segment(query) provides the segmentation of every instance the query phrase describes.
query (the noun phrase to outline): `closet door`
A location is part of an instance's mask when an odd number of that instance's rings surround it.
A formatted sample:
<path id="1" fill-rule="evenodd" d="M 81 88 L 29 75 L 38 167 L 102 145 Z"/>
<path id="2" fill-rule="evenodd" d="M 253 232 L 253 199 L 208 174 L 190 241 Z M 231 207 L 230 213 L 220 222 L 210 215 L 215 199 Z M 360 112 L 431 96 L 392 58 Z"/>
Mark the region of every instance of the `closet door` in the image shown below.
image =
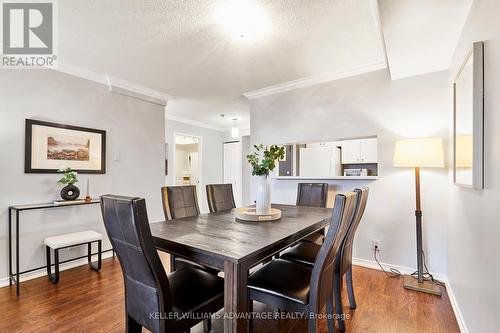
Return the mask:
<path id="1" fill-rule="evenodd" d="M 241 142 L 230 142 L 223 144 L 224 148 L 224 157 L 223 155 L 224 163 L 223 178 L 223 182 L 227 184 L 232 184 L 235 203 L 237 207 L 241 207 L 242 203 L 242 191 L 241 187 L 242 169 L 242 157 Z"/>

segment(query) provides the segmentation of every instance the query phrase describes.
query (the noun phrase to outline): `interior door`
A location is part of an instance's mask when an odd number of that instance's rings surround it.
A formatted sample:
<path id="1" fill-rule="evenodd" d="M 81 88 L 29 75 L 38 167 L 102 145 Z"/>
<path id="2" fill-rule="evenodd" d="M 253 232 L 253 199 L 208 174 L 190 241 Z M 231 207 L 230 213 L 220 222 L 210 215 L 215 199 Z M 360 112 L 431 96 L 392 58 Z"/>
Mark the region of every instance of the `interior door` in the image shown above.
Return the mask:
<path id="1" fill-rule="evenodd" d="M 241 146 L 240 142 L 230 142 L 228 143 L 224 143 L 224 169 L 223 182 L 227 184 L 229 183 L 232 184 L 235 203 L 237 207 L 241 207 L 242 203 L 242 194 L 241 183 L 242 173 L 241 175 L 242 167 L 241 163 L 242 161 L 242 153 Z"/>

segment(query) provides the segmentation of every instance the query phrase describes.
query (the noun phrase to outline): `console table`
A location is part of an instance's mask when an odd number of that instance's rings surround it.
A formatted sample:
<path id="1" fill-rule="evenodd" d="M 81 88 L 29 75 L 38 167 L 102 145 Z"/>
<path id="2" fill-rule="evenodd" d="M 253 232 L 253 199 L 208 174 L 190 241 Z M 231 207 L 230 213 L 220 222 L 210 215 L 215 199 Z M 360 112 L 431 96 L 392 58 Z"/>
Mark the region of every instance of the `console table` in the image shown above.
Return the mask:
<path id="1" fill-rule="evenodd" d="M 9 264 L 9 285 L 16 284 L 16 293 L 19 297 L 20 289 L 20 275 L 42 269 L 46 268 L 46 265 L 24 271 L 19 271 L 19 263 L 20 259 L 19 252 L 20 239 L 19 234 L 20 212 L 24 211 L 33 210 L 63 208 L 79 206 L 85 206 L 99 204 L 100 200 L 93 200 L 87 203 L 82 201 L 68 203 L 58 204 L 51 203 L 18 205 L 12 206 L 9 207 L 8 227 L 8 238 L 9 256 L 8 260 Z M 14 211 L 15 213 L 15 221 L 16 255 L 15 259 L 16 265 L 16 269 L 15 273 L 13 272 L 12 257 L 12 217 Z M 60 262 L 63 263 L 87 257 L 87 255 L 70 259 Z M 112 248 L 101 252 L 115 251 Z"/>

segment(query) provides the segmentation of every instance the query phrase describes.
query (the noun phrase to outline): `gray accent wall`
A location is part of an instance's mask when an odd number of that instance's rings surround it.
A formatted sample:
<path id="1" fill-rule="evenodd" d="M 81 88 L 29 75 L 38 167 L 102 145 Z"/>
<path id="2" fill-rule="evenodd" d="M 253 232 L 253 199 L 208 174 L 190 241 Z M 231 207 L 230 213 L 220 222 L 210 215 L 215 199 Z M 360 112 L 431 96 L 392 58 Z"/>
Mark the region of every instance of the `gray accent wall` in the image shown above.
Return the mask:
<path id="1" fill-rule="evenodd" d="M 500 216 L 498 208 L 500 201 L 500 21 L 498 17 L 500 10 L 500 2 L 496 0 L 476 0 L 473 4 L 455 52 L 450 70 L 450 86 L 474 41 L 484 41 L 485 96 L 484 105 L 484 190 L 473 190 L 457 186 L 450 186 L 450 215 L 448 225 L 448 278 L 465 324 L 463 332 L 500 332 Z M 452 118 L 452 108 L 449 112 L 451 130 Z M 453 177 L 450 171 L 450 182 Z"/>
<path id="2" fill-rule="evenodd" d="M 7 252 L 7 232 L 8 206 L 13 204 L 42 203 L 58 199 L 61 186 L 56 183 L 60 176 L 56 174 L 24 174 L 24 131 L 26 118 L 107 130 L 107 144 L 106 175 L 80 175 L 80 188 L 84 196 L 86 180 L 90 178 L 90 193 L 93 198 L 108 193 L 142 197 L 146 198 L 150 222 L 163 220 L 160 189 L 164 182 L 164 138 L 165 134 L 164 107 L 123 95 L 110 93 L 104 85 L 54 71 L 38 70 L 2 70 L 0 76 L 0 247 L 0 284 L 5 284 L 8 275 Z M 20 229 L 21 247 L 20 253 L 22 270 L 44 265 L 45 257 L 43 242 L 44 237 L 84 230 L 94 230 L 105 233 L 99 205 L 82 207 L 70 207 L 39 211 L 23 212 Z M 62 259 L 79 256 L 85 252 L 80 249 L 63 250 Z M 108 250 L 110 244 L 106 241 L 103 247 Z"/>
<path id="3" fill-rule="evenodd" d="M 395 141 L 405 137 L 432 136 L 442 137 L 447 143 L 449 106 L 448 73 L 445 71 L 392 81 L 386 69 L 353 77 L 303 88 L 257 99 L 251 101 L 251 143 L 278 144 L 298 142 L 313 142 L 378 135 L 379 180 L 373 181 L 330 180 L 330 203 L 334 194 L 365 186 L 370 186 L 370 195 L 364 218 L 358 230 L 354 246 L 354 256 L 373 264 L 372 239 L 380 240 L 380 261 L 406 267 L 416 267 L 415 202 L 414 170 L 392 167 Z M 422 194 L 424 233 L 424 248 L 429 269 L 434 272 L 445 274 L 447 253 L 446 236 L 449 182 L 446 169 L 424 169 L 422 173 Z M 272 202 L 295 204 L 298 180 L 273 180 L 272 185 Z"/>

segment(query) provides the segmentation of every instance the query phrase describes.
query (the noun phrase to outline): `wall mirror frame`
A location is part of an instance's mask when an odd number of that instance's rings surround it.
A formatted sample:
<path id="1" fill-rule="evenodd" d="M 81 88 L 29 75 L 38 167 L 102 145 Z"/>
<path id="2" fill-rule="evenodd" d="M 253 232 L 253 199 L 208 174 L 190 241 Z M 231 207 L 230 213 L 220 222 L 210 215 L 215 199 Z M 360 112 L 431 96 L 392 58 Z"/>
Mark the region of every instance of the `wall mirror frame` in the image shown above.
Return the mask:
<path id="1" fill-rule="evenodd" d="M 454 184 L 477 190 L 484 188 L 483 163 L 484 165 L 484 130 L 484 43 L 482 41 L 474 43 L 472 48 L 459 70 L 453 84 L 453 170 Z"/>

